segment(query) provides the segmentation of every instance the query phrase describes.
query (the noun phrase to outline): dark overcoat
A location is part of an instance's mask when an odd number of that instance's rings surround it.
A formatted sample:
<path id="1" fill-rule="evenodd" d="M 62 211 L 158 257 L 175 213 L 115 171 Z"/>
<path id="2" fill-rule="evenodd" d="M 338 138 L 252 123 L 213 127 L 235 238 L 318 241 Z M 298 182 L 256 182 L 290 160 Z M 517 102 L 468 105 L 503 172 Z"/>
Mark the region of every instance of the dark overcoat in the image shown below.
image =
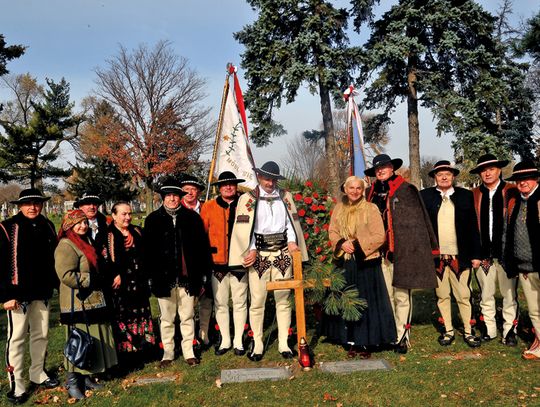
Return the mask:
<path id="1" fill-rule="evenodd" d="M 481 246 L 474 203 L 473 192 L 459 187 L 454 187 L 454 192 L 450 197 L 455 209 L 455 227 L 457 239 L 458 251 L 458 263 L 461 270 L 471 267 L 471 260 L 476 259 L 481 260 Z M 421 195 L 430 218 L 435 233 L 438 238 L 438 214 L 442 201 L 441 192 L 434 187 L 421 190 Z"/>
<path id="2" fill-rule="evenodd" d="M 196 212 L 180 206 L 176 213 L 176 224 L 163 206 L 146 217 L 144 231 L 144 261 L 146 270 L 151 279 L 152 287 L 152 293 L 157 297 L 168 297 L 172 288 L 177 280 L 186 281 L 186 288 L 190 295 L 199 295 L 204 282 L 210 278 L 211 268 L 211 257 L 209 244 L 202 220 Z"/>
<path id="3" fill-rule="evenodd" d="M 407 182 L 399 175 L 394 175 L 388 180 L 389 192 L 384 202 L 383 219 L 387 220 L 385 225 L 387 238 L 386 249 L 386 257 L 392 261 L 394 273 L 392 285 L 397 288 L 408 289 L 425 289 L 438 287 L 434 268 L 434 256 L 438 256 L 438 244 L 428 215 L 417 188 Z M 373 200 L 377 182 L 372 185 L 367 195 L 369 202 Z"/>
<path id="4" fill-rule="evenodd" d="M 419 289 L 436 288 L 438 284 L 434 270 L 434 255 L 438 249 L 438 243 L 426 210 L 417 188 L 411 184 L 404 182 L 397 189 L 394 195 L 389 198 L 389 210 L 392 215 L 392 223 L 394 231 L 394 271 L 393 286 L 405 289 Z"/>

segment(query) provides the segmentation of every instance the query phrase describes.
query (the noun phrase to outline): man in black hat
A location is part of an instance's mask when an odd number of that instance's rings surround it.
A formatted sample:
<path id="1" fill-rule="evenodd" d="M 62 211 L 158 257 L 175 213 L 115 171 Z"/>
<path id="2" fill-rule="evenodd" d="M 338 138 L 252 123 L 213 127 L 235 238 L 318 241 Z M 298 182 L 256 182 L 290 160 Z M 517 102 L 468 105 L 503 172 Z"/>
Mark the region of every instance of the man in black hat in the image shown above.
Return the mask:
<path id="1" fill-rule="evenodd" d="M 24 403 L 28 397 L 23 376 L 25 343 L 25 339 L 29 331 L 31 363 L 28 375 L 33 386 L 41 385 L 47 388 L 53 388 L 59 385 L 58 380 L 48 376 L 44 369 L 45 359 L 48 342 L 49 314 L 49 301 L 52 296 L 54 288 L 58 288 L 58 279 L 55 272 L 54 253 L 57 241 L 54 225 L 41 214 L 44 202 L 50 199 L 34 188 L 22 190 L 19 199 L 11 202 L 18 205 L 19 211 L 16 215 L 0 223 L 0 301 L 7 312 L 7 321 L 6 366 L 10 387 L 7 397 L 9 401 L 15 404 Z"/>
<path id="2" fill-rule="evenodd" d="M 180 183 L 172 178 L 166 178 L 159 191 L 164 204 L 148 216 L 145 222 L 144 232 L 146 269 L 148 270 L 152 283 L 152 292 L 157 297 L 160 310 L 160 329 L 164 353 L 160 365 L 167 368 L 174 360 L 174 349 L 175 319 L 178 313 L 180 320 L 180 329 L 182 337 L 181 346 L 184 359 L 191 367 L 200 363 L 193 350 L 193 342 L 195 335 L 194 308 L 196 299 L 202 291 L 204 282 L 209 278 L 211 271 L 211 260 L 208 240 L 200 215 L 180 204 L 181 198 L 185 194 Z"/>
<path id="3" fill-rule="evenodd" d="M 212 288 L 211 281 L 207 281 L 205 285 L 205 289 L 202 295 L 197 299 L 199 323 L 199 338 L 205 348 L 210 347 L 210 339 L 209 335 L 210 321 L 213 307 Z M 182 189 L 185 194 L 181 200 L 181 204 L 188 209 L 195 211 L 200 216 L 202 207 L 200 197 L 206 186 L 196 177 L 189 174 L 183 174 L 181 177 L 180 182 Z"/>
<path id="4" fill-rule="evenodd" d="M 515 181 L 520 195 L 511 199 L 509 203 L 508 224 L 506 230 L 506 242 L 504 259 L 506 272 L 511 279 L 518 275 L 527 302 L 529 315 L 534 331 L 535 338 L 530 348 L 522 353 L 523 359 L 540 361 L 540 281 L 539 277 L 540 267 L 540 190 L 537 185 L 540 173 L 532 161 L 526 160 L 515 165 L 512 176 L 507 181 Z"/>
<path id="5" fill-rule="evenodd" d="M 89 192 L 85 192 L 80 199 L 76 200 L 73 206 L 82 210 L 86 216 L 89 224 L 87 236 L 98 252 L 100 255 L 106 244 L 107 232 L 107 221 L 106 216 L 99 211 L 99 206 L 103 204 L 103 200 L 96 194 Z"/>
<path id="6" fill-rule="evenodd" d="M 517 287 L 517 278 L 508 278 L 501 262 L 503 251 L 503 235 L 505 216 L 509 200 L 517 194 L 515 185 L 509 184 L 501 179 L 502 168 L 508 164 L 508 160 L 499 160 L 492 154 L 485 154 L 478 159 L 476 167 L 471 170 L 471 174 L 479 174 L 483 184 L 473 190 L 482 250 L 480 267 L 476 269 L 476 275 L 481 292 L 481 306 L 483 324 L 479 324 L 482 329 L 482 340 L 489 341 L 497 337 L 496 313 L 497 309 L 495 297 L 497 281 L 502 298 L 502 307 L 503 326 L 502 333 L 502 343 L 508 346 L 517 346 L 516 327 L 518 318 Z"/>
<path id="7" fill-rule="evenodd" d="M 265 306 L 267 295 L 266 282 L 271 280 L 286 279 L 292 276 L 292 251 L 301 250 L 303 261 L 307 261 L 308 256 L 298 214 L 291 194 L 287 191 L 281 190 L 277 185 L 278 180 L 285 178 L 280 175 L 279 165 L 272 161 L 268 161 L 260 168 L 254 168 L 259 184 L 255 189 L 241 196 L 237 206 L 235 222 L 233 228 L 230 246 L 229 263 L 231 269 L 245 272 L 247 268 L 250 294 L 249 320 L 253 333 L 253 349 L 248 351 L 247 356 L 254 361 L 261 361 L 264 352 L 263 335 L 263 326 Z M 288 359 L 294 356 L 288 345 L 288 332 L 291 321 L 291 308 L 289 300 L 290 290 L 278 290 L 274 292 L 278 330 L 278 347 L 282 357 Z"/>
<path id="8" fill-rule="evenodd" d="M 472 311 L 470 286 L 471 266 L 476 269 L 480 264 L 480 242 L 473 196 L 471 191 L 453 185 L 455 177 L 459 174 L 459 170 L 452 166 L 449 161 L 443 160 L 436 163 L 433 169 L 429 172 L 429 176 L 435 179 L 436 186 L 422 190 L 421 194 L 432 223 L 434 231 L 437 236 L 440 249 L 440 255 L 439 264 L 436 268 L 438 280 L 438 286 L 435 291 L 438 299 L 437 304 L 444 322 L 445 330 L 438 339 L 440 346 L 448 346 L 455 340 L 451 309 L 452 307 L 451 292 L 455 297 L 464 327 L 463 337 L 466 344 L 471 347 L 480 347 L 480 340 L 473 335 L 471 324 Z"/>
<path id="9" fill-rule="evenodd" d="M 237 192 L 238 184 L 244 182 L 244 179 L 238 179 L 235 174 L 229 171 L 224 171 L 219 176 L 217 181 L 213 183 L 219 189 L 219 196 L 215 199 L 205 202 L 202 207 L 201 216 L 209 237 L 213 260 L 213 274 L 211 278 L 215 308 L 215 313 L 221 339 L 220 343 L 216 343 L 215 354 L 219 356 L 223 355 L 234 345 L 234 353 L 238 356 L 245 354 L 242 338 L 247 318 L 247 298 L 248 280 L 245 272 L 231 271 L 228 265 L 229 257 L 229 244 L 239 196 Z M 230 330 L 229 301 L 232 300 L 234 329 L 234 344 L 231 341 Z"/>
<path id="10" fill-rule="evenodd" d="M 375 203 L 378 207 L 383 217 L 387 239 L 382 267 L 395 318 L 398 342 L 395 351 L 401 353 L 406 353 L 409 345 L 410 324 L 412 312 L 411 289 L 420 289 L 437 288 L 437 283 L 433 267 L 433 256 L 438 254 L 437 240 L 432 228 L 430 220 L 418 191 L 415 186 L 411 185 L 394 172 L 404 163 L 401 159 L 391 159 L 387 154 L 380 154 L 375 157 L 371 168 L 365 170 L 365 175 L 377 178 L 368 192 L 368 201 Z"/>

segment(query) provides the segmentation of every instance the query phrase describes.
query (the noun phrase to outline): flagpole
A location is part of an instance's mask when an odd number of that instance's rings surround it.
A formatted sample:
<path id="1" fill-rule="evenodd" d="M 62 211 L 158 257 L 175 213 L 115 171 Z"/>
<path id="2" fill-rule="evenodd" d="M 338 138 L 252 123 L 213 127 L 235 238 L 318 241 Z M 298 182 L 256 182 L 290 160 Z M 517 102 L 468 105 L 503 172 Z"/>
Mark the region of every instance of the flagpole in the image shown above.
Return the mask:
<path id="1" fill-rule="evenodd" d="M 206 201 L 208 200 L 209 196 L 212 179 L 215 166 L 217 151 L 219 140 L 223 124 L 224 109 L 226 104 L 229 87 L 229 80 L 231 73 L 231 69 L 234 69 L 234 67 L 231 63 L 227 63 L 227 73 L 225 82 L 223 92 L 219 116 L 215 141 L 213 151 L 211 163 L 210 170 L 208 178 L 208 183 L 206 195 Z"/>

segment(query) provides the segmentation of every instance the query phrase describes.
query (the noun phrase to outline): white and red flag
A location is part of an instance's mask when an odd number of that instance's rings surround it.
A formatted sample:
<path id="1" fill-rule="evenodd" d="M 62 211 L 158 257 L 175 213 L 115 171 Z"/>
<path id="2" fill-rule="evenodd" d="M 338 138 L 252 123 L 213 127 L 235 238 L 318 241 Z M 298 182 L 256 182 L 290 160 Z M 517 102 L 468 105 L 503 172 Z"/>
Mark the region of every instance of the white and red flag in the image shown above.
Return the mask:
<path id="1" fill-rule="evenodd" d="M 224 171 L 231 171 L 239 178 L 247 180 L 240 184 L 241 187 L 252 189 L 257 185 L 257 179 L 254 170 L 254 163 L 249 144 L 247 123 L 243 97 L 236 72 L 236 68 L 232 64 L 228 64 L 227 69 L 227 74 L 217 131 L 212 164 L 209 179 L 209 183 L 217 179 L 220 173 Z M 234 87 L 229 86 L 229 82 L 231 76 L 233 77 Z"/>

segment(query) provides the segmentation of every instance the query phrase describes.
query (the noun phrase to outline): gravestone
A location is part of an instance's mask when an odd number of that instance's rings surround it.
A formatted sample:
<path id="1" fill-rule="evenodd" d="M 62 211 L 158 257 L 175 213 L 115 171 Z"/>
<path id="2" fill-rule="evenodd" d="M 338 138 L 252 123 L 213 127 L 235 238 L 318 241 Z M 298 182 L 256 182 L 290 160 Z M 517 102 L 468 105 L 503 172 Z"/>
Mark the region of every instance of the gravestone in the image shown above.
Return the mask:
<path id="1" fill-rule="evenodd" d="M 384 359 L 366 359 L 368 360 L 350 361 L 327 362 L 320 364 L 320 370 L 327 373 L 340 374 L 351 373 L 359 371 L 389 370 L 393 367 Z"/>
<path id="2" fill-rule="evenodd" d="M 221 370 L 221 383 L 236 383 L 266 380 L 277 380 L 288 379 L 293 375 L 287 368 L 281 367 L 283 368 L 249 368 L 239 369 Z"/>
<path id="3" fill-rule="evenodd" d="M 177 383 L 181 383 L 182 379 L 182 375 L 177 373 L 175 374 L 164 374 L 160 373 L 156 375 L 148 375 L 128 378 L 123 381 L 123 385 L 127 387 L 136 386 L 141 386 L 157 384 L 162 383 L 169 383 L 173 382 Z"/>

